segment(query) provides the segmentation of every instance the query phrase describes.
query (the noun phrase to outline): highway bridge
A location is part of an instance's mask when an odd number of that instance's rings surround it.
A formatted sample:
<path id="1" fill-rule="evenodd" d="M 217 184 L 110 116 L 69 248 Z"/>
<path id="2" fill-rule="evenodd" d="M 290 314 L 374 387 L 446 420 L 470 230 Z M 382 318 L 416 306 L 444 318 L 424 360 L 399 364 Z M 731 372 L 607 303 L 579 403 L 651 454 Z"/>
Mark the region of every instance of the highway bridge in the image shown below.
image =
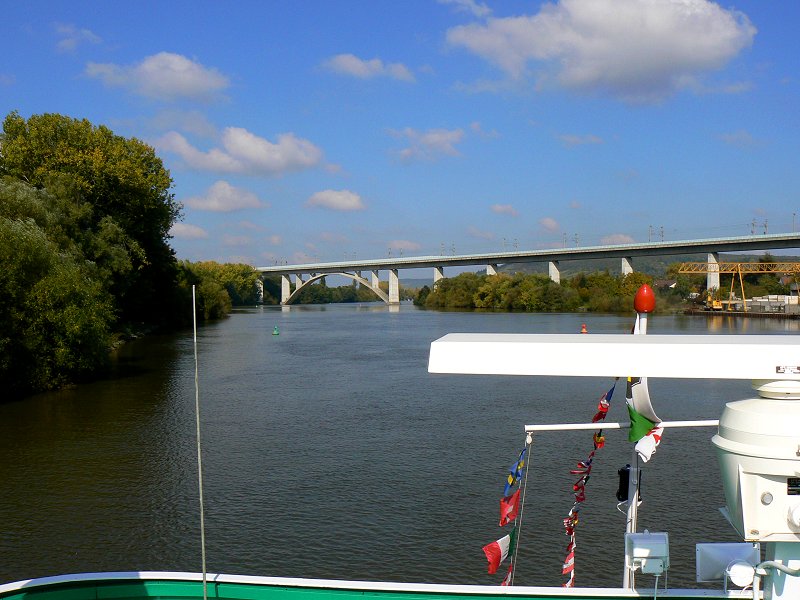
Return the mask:
<path id="1" fill-rule="evenodd" d="M 719 260 L 719 253 L 800 248 L 800 233 L 790 233 L 675 241 L 665 241 L 611 245 L 461 255 L 408 257 L 255 267 L 263 275 L 279 275 L 281 279 L 281 305 L 292 304 L 304 287 L 328 275 L 340 275 L 358 282 L 370 288 L 382 300 L 390 305 L 399 303 L 399 270 L 406 269 L 433 268 L 433 283 L 444 277 L 445 267 L 484 266 L 488 275 L 496 274 L 500 265 L 532 262 L 547 263 L 550 278 L 556 282 L 560 281 L 559 263 L 563 261 L 620 258 L 622 274 L 634 272 L 634 258 L 644 256 L 662 256 L 701 253 L 707 253 L 709 269 L 707 283 L 709 289 L 720 287 L 719 272 L 714 269 Z M 388 271 L 388 295 L 380 286 L 380 271 Z M 369 279 L 362 274 L 369 273 Z"/>

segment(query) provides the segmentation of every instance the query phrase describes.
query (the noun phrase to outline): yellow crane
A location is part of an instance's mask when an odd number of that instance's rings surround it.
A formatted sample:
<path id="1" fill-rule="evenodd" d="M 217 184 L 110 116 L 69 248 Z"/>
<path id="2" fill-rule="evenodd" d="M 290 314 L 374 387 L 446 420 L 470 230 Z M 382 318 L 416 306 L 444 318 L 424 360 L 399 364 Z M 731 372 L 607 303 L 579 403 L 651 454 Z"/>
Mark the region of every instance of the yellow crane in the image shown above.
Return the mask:
<path id="1" fill-rule="evenodd" d="M 743 284 L 743 276 L 747 274 L 755 274 L 778 273 L 796 275 L 800 270 L 800 262 L 720 262 L 716 263 L 700 262 L 688 262 L 680 264 L 677 272 L 681 274 L 707 274 L 711 272 L 722 274 L 733 274 L 728 301 L 713 301 L 708 305 L 713 309 L 721 310 L 727 302 L 729 309 L 732 302 L 734 282 L 737 274 L 740 282 L 744 312 L 747 312 L 747 307 Z"/>

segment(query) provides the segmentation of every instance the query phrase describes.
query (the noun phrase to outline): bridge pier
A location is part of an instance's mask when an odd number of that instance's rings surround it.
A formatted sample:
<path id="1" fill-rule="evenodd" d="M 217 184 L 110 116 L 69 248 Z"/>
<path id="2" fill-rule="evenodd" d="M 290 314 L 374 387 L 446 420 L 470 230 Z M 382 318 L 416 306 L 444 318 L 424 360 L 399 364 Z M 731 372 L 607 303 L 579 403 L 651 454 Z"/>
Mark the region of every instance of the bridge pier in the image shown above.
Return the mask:
<path id="1" fill-rule="evenodd" d="M 281 275 L 281 304 L 284 305 L 286 304 L 291 294 L 291 284 L 290 279 L 288 275 Z"/>
<path id="2" fill-rule="evenodd" d="M 560 278 L 559 261 L 549 261 L 548 266 L 548 271 L 549 277 L 552 281 L 556 283 L 560 283 Z"/>
<path id="3" fill-rule="evenodd" d="M 440 266 L 436 266 L 432 269 L 434 269 L 433 276 L 433 284 L 434 290 L 438 281 L 444 278 L 443 269 L 444 268 Z"/>
<path id="4" fill-rule="evenodd" d="M 295 290 L 296 290 L 300 289 L 303 285 L 304 283 L 303 279 L 302 274 L 298 273 L 296 274 L 295 275 Z"/>
<path id="5" fill-rule="evenodd" d="M 487 264 L 486 269 L 486 274 L 489 276 L 497 275 L 497 264 Z"/>
<path id="6" fill-rule="evenodd" d="M 399 294 L 399 286 L 398 269 L 389 269 L 389 305 L 398 304 L 400 303 Z"/>
<path id="7" fill-rule="evenodd" d="M 707 264 L 708 262 L 707 283 L 707 290 L 720 289 L 719 260 L 719 253 L 708 253 Z"/>
<path id="8" fill-rule="evenodd" d="M 632 257 L 622 257 L 621 262 L 621 274 L 624 276 L 633 273 L 634 271 L 632 264 L 633 260 Z"/>

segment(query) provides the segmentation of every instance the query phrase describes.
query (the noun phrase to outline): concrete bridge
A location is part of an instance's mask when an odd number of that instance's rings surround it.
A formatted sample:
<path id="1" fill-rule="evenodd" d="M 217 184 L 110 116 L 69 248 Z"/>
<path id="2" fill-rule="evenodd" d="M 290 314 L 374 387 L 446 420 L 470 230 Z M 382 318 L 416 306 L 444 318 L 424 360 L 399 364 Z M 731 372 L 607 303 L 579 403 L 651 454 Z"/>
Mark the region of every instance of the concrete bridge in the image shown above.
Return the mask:
<path id="1" fill-rule="evenodd" d="M 549 275 L 553 281 L 560 282 L 559 265 L 561 261 L 619 258 L 623 274 L 632 273 L 634 269 L 634 258 L 644 256 L 662 256 L 699 253 L 707 253 L 709 268 L 707 283 L 709 289 L 720 287 L 719 273 L 712 268 L 718 263 L 720 252 L 734 252 L 800 248 L 800 232 L 666 242 L 665 241 L 627 244 L 463 255 L 410 257 L 259 267 L 255 269 L 264 275 L 279 275 L 281 279 L 281 305 L 292 304 L 304 287 L 328 275 L 340 275 L 358 282 L 369 288 L 382 300 L 390 305 L 399 303 L 399 269 L 433 268 L 433 285 L 444 276 L 444 268 L 460 266 L 485 266 L 487 274 L 495 275 L 500 265 L 512 263 L 547 262 Z M 379 271 L 388 271 L 388 293 L 380 287 Z M 368 273 L 369 280 L 362 275 Z"/>

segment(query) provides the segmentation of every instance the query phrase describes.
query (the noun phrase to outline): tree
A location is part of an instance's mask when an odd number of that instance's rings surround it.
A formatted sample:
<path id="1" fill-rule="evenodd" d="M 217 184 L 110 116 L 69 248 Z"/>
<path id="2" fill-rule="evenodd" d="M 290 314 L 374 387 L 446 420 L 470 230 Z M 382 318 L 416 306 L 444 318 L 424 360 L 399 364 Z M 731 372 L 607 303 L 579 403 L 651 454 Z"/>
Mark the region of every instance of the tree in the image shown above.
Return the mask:
<path id="1" fill-rule="evenodd" d="M 55 388 L 90 375 L 107 363 L 110 343 L 110 326 L 114 319 L 112 298 L 94 276 L 94 266 L 49 240 L 46 231 L 31 218 L 11 219 L 0 215 L 0 333 L 0 385 L 7 397 L 17 397 L 36 391 Z"/>
<path id="2" fill-rule="evenodd" d="M 137 139 L 118 136 L 105 126 L 96 127 L 87 120 L 78 120 L 56 114 L 35 115 L 26 120 L 13 111 L 4 119 L 0 163 L 0 175 L 16 178 L 40 189 L 53 189 L 58 197 L 65 191 L 91 209 L 84 214 L 84 229 L 91 233 L 95 249 L 86 245 L 82 248 L 88 259 L 101 258 L 112 280 L 110 287 L 116 299 L 122 321 L 149 322 L 160 314 L 168 323 L 171 316 L 158 309 L 172 294 L 177 274 L 174 254 L 168 243 L 170 228 L 180 213 L 180 207 L 171 192 L 172 178 L 151 147 Z M 125 247 L 126 252 L 106 254 L 108 249 Z"/>

